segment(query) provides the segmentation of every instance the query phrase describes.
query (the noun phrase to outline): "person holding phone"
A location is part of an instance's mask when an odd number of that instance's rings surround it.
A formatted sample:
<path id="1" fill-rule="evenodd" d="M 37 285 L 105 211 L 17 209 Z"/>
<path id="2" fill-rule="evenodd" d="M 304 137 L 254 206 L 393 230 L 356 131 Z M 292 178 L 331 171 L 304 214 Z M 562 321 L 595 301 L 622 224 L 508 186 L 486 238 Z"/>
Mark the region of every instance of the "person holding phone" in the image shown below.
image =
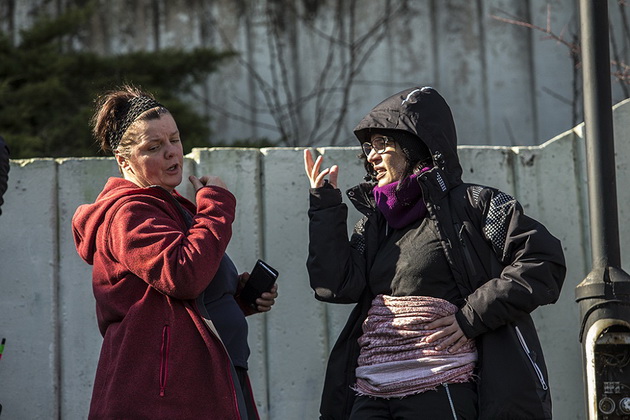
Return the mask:
<path id="1" fill-rule="evenodd" d="M 104 339 L 95 377 L 89 419 L 134 418 L 170 419 L 184 418 L 259 419 L 247 376 L 248 347 L 246 315 L 270 310 L 277 296 L 277 286 L 263 294 L 251 305 L 242 301 L 238 295 L 250 277 L 248 273 L 240 274 L 225 252 L 231 237 L 237 199 L 217 176 L 188 177 L 196 192 L 194 204 L 177 193 L 176 188 L 182 181 L 183 153 L 181 136 L 173 115 L 151 95 L 132 86 L 105 93 L 99 100 L 93 120 L 93 132 L 103 151 L 113 153 L 122 176 L 110 178 L 94 203 L 81 205 L 76 211 L 72 223 L 77 252 L 93 268 L 92 273 L 98 325 Z"/>
<path id="2" fill-rule="evenodd" d="M 530 313 L 539 306 L 557 301 L 566 271 L 561 243 L 542 225 L 524 214 L 522 206 L 512 197 L 492 187 L 462 183 L 454 121 L 447 103 L 433 87 L 414 87 L 392 95 L 376 106 L 353 130 L 360 143 L 367 181 L 348 190 L 348 199 L 363 215 L 349 240 L 346 226 L 347 210 L 338 187 L 339 167 L 322 168 L 322 156 L 315 160 L 309 149 L 304 152 L 305 167 L 310 183 L 308 274 L 316 299 L 327 302 L 356 305 L 330 354 L 320 409 L 322 420 L 407 419 L 551 419 L 551 401 L 544 359 Z"/>

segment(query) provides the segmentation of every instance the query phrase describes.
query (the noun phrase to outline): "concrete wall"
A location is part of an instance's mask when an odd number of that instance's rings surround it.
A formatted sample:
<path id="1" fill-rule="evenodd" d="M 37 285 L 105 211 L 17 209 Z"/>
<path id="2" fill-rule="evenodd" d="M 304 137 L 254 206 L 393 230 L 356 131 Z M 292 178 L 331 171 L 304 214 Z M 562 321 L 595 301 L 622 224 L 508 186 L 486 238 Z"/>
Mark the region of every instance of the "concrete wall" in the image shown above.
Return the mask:
<path id="1" fill-rule="evenodd" d="M 101 339 L 96 327 L 90 269 L 77 255 L 71 237 L 71 218 L 78 204 L 93 201 L 108 176 L 118 175 L 114 162 L 111 158 L 13 160 L 0 223 L 0 336 L 8 339 L 0 365 L 0 398 L 3 419 L 80 419 L 86 416 Z M 302 149 L 276 148 L 268 149 L 198 149 L 186 157 L 186 173 L 221 175 L 239 199 L 234 237 L 228 251 L 241 271 L 249 270 L 260 256 L 280 270 L 279 287 L 280 297 L 271 313 L 250 317 L 251 369 L 254 387 L 262 418 L 275 420 L 316 419 L 326 358 L 350 308 L 316 302 L 309 288 L 305 266 L 307 250 L 307 180 L 303 172 Z M 581 358 L 578 337 L 579 312 L 574 300 L 574 289 L 590 269 L 584 143 L 579 126 L 538 147 L 459 147 L 465 180 L 497 186 L 514 195 L 524 204 L 526 211 L 546 224 L 563 242 L 568 264 L 568 274 L 559 303 L 535 311 L 535 318 L 548 361 L 556 419 L 584 419 Z M 622 187 L 630 181 L 630 131 L 623 129 L 630 124 L 630 101 L 614 108 L 621 246 L 627 268 L 630 232 L 629 189 Z M 343 189 L 362 179 L 362 169 L 356 158 L 359 148 L 321 148 L 327 164 L 341 164 L 340 184 Z M 181 191 L 190 197 L 191 189 L 184 183 Z M 357 220 L 357 213 L 352 211 L 349 219 Z"/>
<path id="2" fill-rule="evenodd" d="M 569 48 L 542 31 L 496 20 L 495 16 L 525 21 L 551 32 L 570 44 L 578 40 L 578 0 L 329 0 L 325 1 L 299 0 L 98 0 L 89 26 L 70 42 L 72 47 L 110 55 L 139 50 L 152 51 L 169 47 L 188 49 L 200 46 L 238 52 L 238 56 L 218 69 L 189 99 L 202 113 L 212 116 L 213 142 L 255 139 L 268 139 L 286 146 L 314 145 L 341 146 L 353 145 L 352 127 L 372 107 L 386 97 L 407 87 L 433 85 L 448 101 L 461 128 L 459 143 L 481 145 L 537 145 L 581 122 L 581 92 L 580 69 L 572 61 Z M 0 2 L 0 30 L 18 42 L 21 29 L 29 27 L 37 16 L 46 11 L 54 15 L 78 2 L 69 0 L 5 0 Z M 611 26 L 611 56 L 615 61 L 630 64 L 627 2 L 608 0 Z M 628 97 L 629 87 L 613 81 L 614 103 Z"/>

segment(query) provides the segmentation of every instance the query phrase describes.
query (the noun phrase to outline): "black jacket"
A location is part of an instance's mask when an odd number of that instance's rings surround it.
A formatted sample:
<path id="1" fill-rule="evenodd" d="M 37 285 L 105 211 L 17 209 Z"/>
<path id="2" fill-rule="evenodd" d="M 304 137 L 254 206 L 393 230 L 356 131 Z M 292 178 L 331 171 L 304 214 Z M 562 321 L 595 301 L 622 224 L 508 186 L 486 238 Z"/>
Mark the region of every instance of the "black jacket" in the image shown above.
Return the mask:
<path id="1" fill-rule="evenodd" d="M 519 418 L 540 419 L 551 418 L 551 403 L 542 351 L 529 313 L 539 306 L 557 301 L 565 273 L 564 258 L 560 243 L 538 222 L 524 215 L 520 204 L 510 196 L 493 188 L 461 183 L 462 170 L 457 155 L 457 137 L 450 109 L 441 96 L 431 88 L 416 88 L 400 92 L 377 105 L 354 130 L 360 141 L 367 140 L 371 128 L 406 130 L 420 137 L 432 152 L 435 167 L 418 177 L 430 218 L 440 233 L 442 246 L 461 294 L 467 298 L 455 317 L 468 338 L 476 338 L 480 353 L 480 418 Z M 346 419 L 349 414 L 355 396 L 350 387 L 355 381 L 354 373 L 359 350 L 357 339 L 362 333 L 361 325 L 366 316 L 373 296 L 366 284 L 366 276 L 385 232 L 385 218 L 375 209 L 370 184 L 362 184 L 347 191 L 349 199 L 364 216 L 357 224 L 351 239 L 347 241 L 346 226 L 347 208 L 341 201 L 341 191 L 328 187 L 311 190 L 309 255 L 307 263 L 311 284 L 317 299 L 328 302 L 357 304 L 330 355 L 321 407 L 322 419 Z M 519 388 L 512 388 L 513 383 L 520 383 Z"/>

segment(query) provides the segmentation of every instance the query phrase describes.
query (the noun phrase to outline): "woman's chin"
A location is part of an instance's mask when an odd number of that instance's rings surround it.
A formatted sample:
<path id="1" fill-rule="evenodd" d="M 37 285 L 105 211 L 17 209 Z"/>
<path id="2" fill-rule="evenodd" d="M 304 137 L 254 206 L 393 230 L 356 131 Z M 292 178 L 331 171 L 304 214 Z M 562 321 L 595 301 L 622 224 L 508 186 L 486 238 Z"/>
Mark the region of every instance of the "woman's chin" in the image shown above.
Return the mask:
<path id="1" fill-rule="evenodd" d="M 170 177 L 159 184 L 158 185 L 167 190 L 171 192 L 174 189 L 180 185 L 182 181 L 182 177 L 181 172 L 178 176 L 174 176 Z"/>

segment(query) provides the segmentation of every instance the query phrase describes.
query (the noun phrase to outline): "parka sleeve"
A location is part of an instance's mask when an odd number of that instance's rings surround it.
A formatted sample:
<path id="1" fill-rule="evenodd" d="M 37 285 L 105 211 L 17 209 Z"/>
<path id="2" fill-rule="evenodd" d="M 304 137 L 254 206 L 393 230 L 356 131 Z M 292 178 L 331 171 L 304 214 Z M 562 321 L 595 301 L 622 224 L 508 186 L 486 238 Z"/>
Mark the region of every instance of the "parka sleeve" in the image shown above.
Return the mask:
<path id="1" fill-rule="evenodd" d="M 467 297 L 465 305 L 456 316 L 460 325 L 467 337 L 472 338 L 510 322 L 530 313 L 539 306 L 556 302 L 559 296 L 566 272 L 565 261 L 561 243 L 539 222 L 524 214 L 522 206 L 512 197 L 498 190 L 487 188 L 481 192 L 478 203 L 481 214 L 481 235 L 486 242 L 482 247 L 491 249 L 493 262 L 487 265 L 491 278 L 482 284 Z"/>
<path id="2" fill-rule="evenodd" d="M 350 240 L 348 240 L 347 221 L 348 210 L 346 205 L 342 203 L 340 190 L 327 186 L 310 190 L 309 227 L 309 252 L 307 262 L 307 268 L 311 286 L 315 293 L 315 297 L 319 300 L 336 303 L 353 303 L 357 302 L 366 285 L 366 270 L 364 226 L 365 219 L 358 223 Z"/>
<path id="3" fill-rule="evenodd" d="M 117 211 L 112 220 L 107 237 L 107 246 L 113 259 L 117 260 L 132 273 L 162 293 L 178 299 L 194 299 L 206 288 L 215 275 L 232 235 L 232 224 L 234 220 L 236 201 L 233 195 L 227 190 L 217 187 L 203 187 L 197 193 L 197 212 L 193 217 L 192 226 L 187 230 L 183 229 L 171 207 L 155 197 L 145 196 L 126 201 Z"/>

